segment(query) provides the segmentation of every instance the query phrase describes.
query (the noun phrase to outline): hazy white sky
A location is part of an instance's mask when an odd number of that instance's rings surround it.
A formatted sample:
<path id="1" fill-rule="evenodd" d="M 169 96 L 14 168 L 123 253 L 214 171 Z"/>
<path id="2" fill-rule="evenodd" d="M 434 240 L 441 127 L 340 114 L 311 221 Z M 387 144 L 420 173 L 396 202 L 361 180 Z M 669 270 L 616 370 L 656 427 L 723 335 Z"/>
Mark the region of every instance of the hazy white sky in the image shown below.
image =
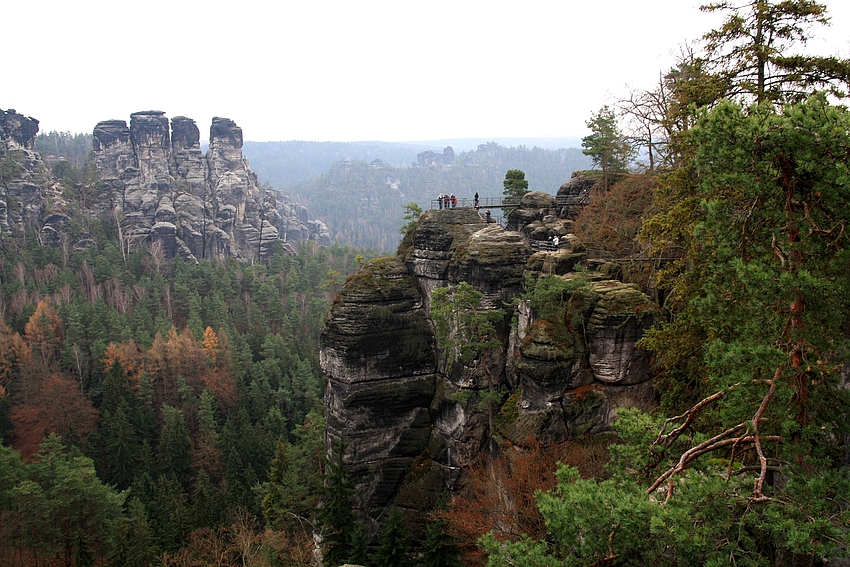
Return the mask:
<path id="1" fill-rule="evenodd" d="M 40 119 L 42 131 L 90 132 L 101 119 L 128 119 L 132 112 L 154 109 L 194 118 L 206 140 L 212 116 L 229 117 L 242 127 L 246 140 L 391 141 L 496 137 L 583 136 L 589 114 L 633 87 L 652 87 L 660 72 L 670 67 L 678 47 L 718 24 L 718 16 L 698 12 L 699 0 L 512 0 L 359 0 L 273 0 L 203 1 L 44 0 L 35 2 L 6 2 L 1 10 L 5 73 L 0 86 L 0 107 Z M 850 57 L 850 1 L 826 0 L 833 26 L 818 31 L 809 51 Z"/>

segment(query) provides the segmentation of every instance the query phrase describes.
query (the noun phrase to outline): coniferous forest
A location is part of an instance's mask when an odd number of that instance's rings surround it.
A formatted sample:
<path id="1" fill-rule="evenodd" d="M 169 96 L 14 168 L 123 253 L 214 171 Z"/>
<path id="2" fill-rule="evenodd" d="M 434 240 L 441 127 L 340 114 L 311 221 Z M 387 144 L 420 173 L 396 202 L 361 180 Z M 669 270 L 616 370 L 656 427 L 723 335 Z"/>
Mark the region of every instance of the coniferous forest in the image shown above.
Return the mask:
<path id="1" fill-rule="evenodd" d="M 156 249 L 143 248 L 123 260 L 108 222 L 94 246 L 71 254 L 38 245 L 35 238 L 4 240 L 0 257 L 0 434 L 5 442 L 0 449 L 0 565 L 67 564 L 149 565 L 156 559 L 166 565 L 191 556 L 212 562 L 216 554 L 235 557 L 262 551 L 273 564 L 297 564 L 309 556 L 310 530 L 306 524 L 317 501 L 323 464 L 321 386 L 316 347 L 321 320 L 342 278 L 364 261 L 355 250 L 339 246 L 321 248 L 307 242 L 295 258 L 280 250 L 265 264 L 166 261 Z M 269 480 L 286 477 L 272 491 Z"/>
<path id="2" fill-rule="evenodd" d="M 657 85 L 591 114 L 583 152 L 597 170 L 588 202 L 572 222 L 575 241 L 622 261 L 619 278 L 638 281 L 653 298 L 639 308 L 657 313 L 657 321 L 637 342 L 652 358 L 653 411 L 619 408 L 611 429 L 555 442 L 533 438 L 521 445 L 498 437 L 497 425 L 522 415 L 522 387 L 481 389 L 482 458 L 461 471 L 464 485 L 417 510 L 389 506 L 371 532 L 353 510 L 356 489 L 345 468 L 345 439 L 326 447 L 318 348 L 322 321 L 344 281 L 378 251 L 304 243 L 294 256 L 281 247 L 260 263 L 167 260 L 152 244 L 126 253 L 114 217 L 72 216 L 92 237 L 86 248 L 44 247 L 32 230 L 0 242 L 0 565 L 317 566 L 317 542 L 327 567 L 350 563 L 381 567 L 718 566 L 789 567 L 845 564 L 850 556 L 850 184 L 850 60 L 800 52 L 816 25 L 827 23 L 826 6 L 806 0 L 753 0 L 737 6 L 721 2 L 701 7 L 726 19 L 661 75 Z M 515 325 L 507 312 L 523 300 L 552 338 L 545 352 L 554 353 L 583 328 L 590 270 L 576 264 L 570 274 L 526 276 L 515 303 L 488 310 L 468 282 L 434 289 L 428 317 L 438 345 L 472 367 L 485 358 L 499 326 Z M 411 246 L 417 199 L 475 188 L 459 167 L 421 169 L 413 175 L 365 162 L 343 160 L 325 175 L 297 186 L 314 211 L 350 215 L 337 234 L 386 249 L 409 201 L 407 243 Z M 42 152 L 63 156 L 51 173 L 68 193 L 98 182 L 87 157 L 87 137 L 52 133 L 40 139 Z M 15 174 L 13 162 L 5 160 L 0 182 Z M 446 398 L 457 404 L 470 401 L 460 389 Z M 487 172 L 498 184 L 508 165 Z M 579 411 L 588 388 L 574 388 Z M 367 287 L 371 276 L 348 280 Z"/>

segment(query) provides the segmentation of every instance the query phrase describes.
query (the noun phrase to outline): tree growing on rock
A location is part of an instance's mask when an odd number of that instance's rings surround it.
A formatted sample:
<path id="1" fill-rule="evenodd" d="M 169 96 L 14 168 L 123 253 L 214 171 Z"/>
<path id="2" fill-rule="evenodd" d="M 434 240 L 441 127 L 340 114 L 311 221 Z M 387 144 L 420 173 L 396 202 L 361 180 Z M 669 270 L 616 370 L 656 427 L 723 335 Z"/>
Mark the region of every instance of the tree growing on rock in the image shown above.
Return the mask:
<path id="1" fill-rule="evenodd" d="M 632 148 L 627 139 L 620 131 L 615 112 L 606 105 L 601 108 L 597 113 L 592 113 L 590 121 L 585 122 L 592 133 L 582 139 L 583 154 L 590 156 L 595 167 L 601 169 L 603 177 L 603 190 L 607 192 L 610 185 L 610 176 L 614 173 L 626 172 L 633 153 Z"/>
<path id="2" fill-rule="evenodd" d="M 524 195 L 529 192 L 528 189 L 528 182 L 525 178 L 525 174 L 522 170 L 516 169 L 511 169 L 506 172 L 505 180 L 503 182 L 503 195 L 514 198 L 518 201 Z"/>
<path id="3" fill-rule="evenodd" d="M 404 235 L 414 226 L 423 212 L 421 207 L 415 202 L 410 202 L 404 205 L 404 211 L 403 220 L 407 221 L 399 228 L 399 232 Z"/>
<path id="4" fill-rule="evenodd" d="M 487 309 L 482 306 L 483 293 L 477 290 L 468 282 L 461 282 L 454 286 L 436 289 L 432 295 L 431 315 L 434 321 L 436 339 L 445 359 L 446 369 L 455 364 L 470 365 L 481 358 L 487 351 L 502 347 L 502 343 L 497 336 L 495 324 L 504 318 L 505 312 L 501 309 Z M 489 378 L 488 389 L 479 392 L 481 399 L 481 409 L 488 411 L 489 429 L 493 429 L 494 409 L 506 395 L 503 389 L 496 387 L 488 365 L 484 362 L 481 366 Z"/>

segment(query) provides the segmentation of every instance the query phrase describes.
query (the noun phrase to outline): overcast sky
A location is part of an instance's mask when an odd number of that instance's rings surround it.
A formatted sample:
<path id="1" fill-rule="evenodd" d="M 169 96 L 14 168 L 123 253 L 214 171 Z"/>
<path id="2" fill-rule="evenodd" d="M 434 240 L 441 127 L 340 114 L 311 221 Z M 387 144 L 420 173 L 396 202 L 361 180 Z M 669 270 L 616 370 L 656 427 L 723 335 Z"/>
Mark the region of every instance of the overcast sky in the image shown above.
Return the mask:
<path id="1" fill-rule="evenodd" d="M 627 86 L 648 89 L 671 64 L 679 46 L 696 39 L 719 22 L 718 16 L 700 13 L 697 0 L 513 0 L 406 0 L 146 1 L 49 0 L 33 2 L 5 2 L 1 11 L 4 58 L 0 106 L 39 119 L 41 131 L 91 132 L 97 121 L 128 118 L 132 112 L 154 109 L 194 118 L 206 140 L 212 116 L 229 117 L 242 127 L 245 140 L 402 141 L 457 138 L 576 137 L 586 135 L 585 121 L 604 104 L 627 92 Z M 850 57 L 850 2 L 827 0 L 833 26 L 818 31 L 809 51 Z"/>

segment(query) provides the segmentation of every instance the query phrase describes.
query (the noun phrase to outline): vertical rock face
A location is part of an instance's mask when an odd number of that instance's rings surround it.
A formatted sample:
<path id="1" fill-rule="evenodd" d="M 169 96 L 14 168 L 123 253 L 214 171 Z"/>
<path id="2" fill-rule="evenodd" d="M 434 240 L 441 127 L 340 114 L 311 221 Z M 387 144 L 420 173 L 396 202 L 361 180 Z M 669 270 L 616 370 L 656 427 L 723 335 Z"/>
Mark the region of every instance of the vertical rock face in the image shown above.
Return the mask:
<path id="1" fill-rule="evenodd" d="M 0 148 L 1 155 L 5 155 L 6 151 L 18 149 L 23 150 L 34 150 L 35 146 L 35 141 L 38 130 L 39 121 L 35 119 L 18 114 L 14 109 L 4 110 L 0 109 L 0 141 L 2 141 Z"/>
<path id="2" fill-rule="evenodd" d="M 426 448 L 431 430 L 429 407 L 434 394 L 436 363 L 433 335 L 416 281 L 397 259 L 381 258 L 368 263 L 347 282 L 331 309 L 322 332 L 321 366 L 329 377 L 325 394 L 326 420 L 326 446 L 336 451 L 340 437 L 345 439 L 345 460 L 358 489 L 357 503 L 363 517 L 374 519 L 391 503 L 416 457 Z"/>
<path id="3" fill-rule="evenodd" d="M 521 423 L 540 439 L 555 440 L 603 431 L 612 423 L 617 409 L 625 407 L 651 408 L 654 401 L 654 390 L 649 380 L 650 362 L 647 352 L 636 348 L 635 344 L 655 321 L 656 309 L 647 296 L 634 285 L 612 280 L 586 282 L 573 292 L 568 310 L 561 316 L 569 322 L 562 327 L 555 322 L 537 317 L 525 301 L 521 307 L 524 315 L 518 320 L 516 345 L 519 356 L 515 359 L 519 382 L 522 387 L 521 406 Z M 575 274 L 561 278 L 566 281 L 575 281 Z"/>
<path id="4" fill-rule="evenodd" d="M 93 161 L 100 178 L 100 184 L 85 213 L 98 217 L 109 216 L 118 221 L 121 246 L 130 252 L 148 243 L 159 243 L 168 257 L 224 259 L 231 256 L 246 261 L 268 257 L 279 240 L 294 254 L 293 245 L 312 238 L 325 247 L 332 244 L 327 228 L 321 221 L 308 221 L 306 209 L 284 198 L 279 202 L 273 189 L 262 190 L 242 152 L 243 132 L 231 119 L 215 118 L 210 129 L 210 149 L 206 156 L 201 151 L 199 130 L 193 119 L 180 116 L 169 121 L 163 111 L 150 110 L 131 114 L 129 126 L 123 119 L 99 122 L 93 130 Z M 0 109 L 0 159 L 2 163 L 2 193 L 0 197 L 0 237 L 22 236 L 29 228 L 43 244 L 81 246 L 91 241 L 88 234 L 80 234 L 70 243 L 66 228 L 70 219 L 62 210 L 65 205 L 60 184 L 55 180 L 34 149 L 39 122 L 13 111 Z"/>
<path id="5" fill-rule="evenodd" d="M 38 120 L 18 114 L 14 109 L 4 110 L 0 109 L 0 169 L 2 180 L 0 187 L 0 241 L 3 237 L 23 235 L 27 229 L 33 229 L 38 233 L 41 228 L 41 219 L 45 212 L 49 197 L 47 171 L 38 153 L 34 151 L 36 137 L 38 130 Z"/>
<path id="6" fill-rule="evenodd" d="M 211 192 L 216 206 L 216 218 L 222 221 L 222 228 L 228 235 L 233 252 L 239 257 L 250 259 L 262 257 L 269 249 L 268 244 L 278 239 L 278 229 L 264 222 L 265 210 L 260 199 L 260 190 L 256 175 L 250 171 L 247 159 L 243 157 L 241 149 L 243 144 L 242 130 L 230 119 L 214 117 L 210 130 L 210 146 L 207 157 L 209 163 Z M 267 245 L 263 246 L 263 240 Z"/>
<path id="7" fill-rule="evenodd" d="M 348 280 L 335 301 L 320 338 L 322 368 L 329 377 L 326 392 L 327 450 L 333 452 L 341 435 L 349 442 L 344 458 L 357 482 L 360 515 L 373 521 L 392 503 L 420 508 L 441 486 L 450 488 L 463 481 L 463 469 L 486 452 L 498 451 L 496 438 L 521 445 L 530 435 L 542 441 L 557 441 L 608 429 L 618 407 L 652 408 L 655 392 L 649 380 L 649 357 L 634 345 L 654 320 L 655 310 L 648 298 L 634 286 L 610 279 L 606 274 L 583 271 L 581 293 L 575 292 L 571 301 L 581 305 L 568 326 L 542 319 L 527 300 L 520 300 L 524 277 L 562 272 L 564 279 L 574 278 L 573 267 L 587 260 L 585 254 L 568 249 L 534 253 L 521 233 L 484 223 L 477 212 L 471 209 L 428 210 L 404 238 L 395 259 L 376 259 Z M 429 316 L 433 289 L 466 281 L 482 293 L 482 308 L 504 310 L 504 319 L 495 326 L 501 346 L 481 353 L 468 367 L 456 362 L 449 364 L 436 343 Z M 545 211 L 526 205 L 527 218 L 538 220 L 551 213 L 555 199 L 532 196 Z M 496 392 L 504 393 L 494 406 L 490 401 Z M 510 411 L 499 411 L 502 404 L 511 404 Z"/>
<path id="8" fill-rule="evenodd" d="M 210 148 L 205 156 L 200 149 L 200 132 L 193 119 L 180 116 L 169 120 L 161 110 L 132 113 L 129 128 L 123 120 L 102 121 L 95 127 L 93 145 L 95 163 L 102 181 L 101 212 L 119 211 L 124 243 L 131 251 L 148 242 L 160 242 L 167 256 L 179 256 L 186 259 L 235 257 L 244 261 L 264 258 L 271 254 L 276 242 L 298 243 L 312 237 L 325 246 L 331 243 L 326 227 L 320 223 L 312 230 L 303 211 L 303 222 L 296 222 L 289 216 L 283 217 L 273 191 L 263 191 L 242 152 L 243 136 L 241 128 L 230 119 L 214 117 L 210 130 Z"/>

